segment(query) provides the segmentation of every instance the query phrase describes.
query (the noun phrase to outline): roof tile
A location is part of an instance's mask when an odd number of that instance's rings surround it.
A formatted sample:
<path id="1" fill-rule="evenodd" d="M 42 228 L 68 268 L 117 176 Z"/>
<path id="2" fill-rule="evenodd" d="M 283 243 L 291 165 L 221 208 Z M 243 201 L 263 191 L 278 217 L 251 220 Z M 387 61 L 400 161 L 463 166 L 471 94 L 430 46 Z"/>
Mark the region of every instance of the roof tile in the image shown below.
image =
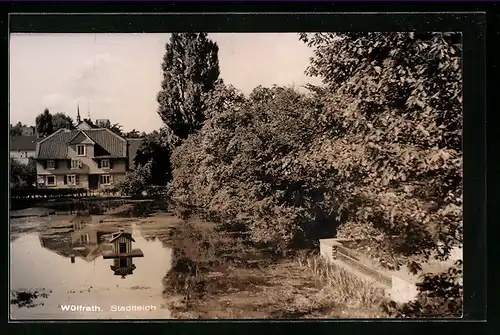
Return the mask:
<path id="1" fill-rule="evenodd" d="M 68 159 L 68 145 L 71 139 L 75 137 L 80 132 L 84 133 L 105 150 L 109 153 L 109 157 L 113 157 L 118 158 L 127 157 L 127 141 L 109 130 L 102 128 L 97 129 L 83 130 L 68 130 L 64 129 L 53 134 L 40 142 L 38 150 L 38 159 Z"/>

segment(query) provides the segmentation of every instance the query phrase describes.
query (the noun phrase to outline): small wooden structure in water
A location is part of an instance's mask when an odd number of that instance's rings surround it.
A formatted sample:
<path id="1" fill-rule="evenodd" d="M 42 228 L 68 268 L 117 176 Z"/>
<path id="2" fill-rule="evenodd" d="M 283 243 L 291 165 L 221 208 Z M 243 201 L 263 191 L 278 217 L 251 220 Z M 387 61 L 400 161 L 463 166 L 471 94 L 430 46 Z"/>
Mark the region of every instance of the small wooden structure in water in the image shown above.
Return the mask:
<path id="1" fill-rule="evenodd" d="M 114 275 L 118 275 L 124 278 L 128 275 L 132 275 L 134 270 L 136 269 L 136 267 L 133 263 L 132 261 L 132 257 L 123 257 L 119 258 L 115 258 L 113 261 L 113 265 L 109 266 L 114 273 Z"/>
<path id="2" fill-rule="evenodd" d="M 107 237 L 105 243 L 112 246 L 110 249 L 102 252 L 103 258 L 106 259 L 117 259 L 135 257 L 143 257 L 144 255 L 141 249 L 132 249 L 132 242 L 136 242 L 135 241 L 130 233 L 126 233 L 122 228 L 120 232 L 114 233 Z"/>

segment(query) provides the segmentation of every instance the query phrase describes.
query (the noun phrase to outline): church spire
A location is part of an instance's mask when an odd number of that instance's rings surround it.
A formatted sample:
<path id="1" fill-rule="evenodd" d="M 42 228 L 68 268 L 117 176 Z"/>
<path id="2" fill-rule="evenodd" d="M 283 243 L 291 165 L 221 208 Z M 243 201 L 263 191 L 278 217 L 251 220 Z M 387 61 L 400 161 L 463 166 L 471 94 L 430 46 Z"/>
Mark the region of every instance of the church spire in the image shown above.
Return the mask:
<path id="1" fill-rule="evenodd" d="M 80 113 L 79 108 L 79 103 L 77 106 L 77 114 L 76 121 L 78 125 L 81 121 Z"/>

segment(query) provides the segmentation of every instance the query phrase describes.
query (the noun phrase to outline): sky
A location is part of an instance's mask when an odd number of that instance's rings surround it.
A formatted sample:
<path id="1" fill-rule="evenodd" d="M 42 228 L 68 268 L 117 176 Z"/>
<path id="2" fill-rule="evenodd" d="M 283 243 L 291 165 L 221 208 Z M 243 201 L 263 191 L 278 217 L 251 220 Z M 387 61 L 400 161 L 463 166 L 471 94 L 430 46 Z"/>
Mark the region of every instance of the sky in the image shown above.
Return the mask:
<path id="1" fill-rule="evenodd" d="M 91 119 L 110 119 L 111 123 L 120 123 L 125 131 L 136 130 L 149 132 L 162 126 L 156 111 L 158 106 L 156 99 L 162 79 L 161 63 L 170 34 L 144 34 L 10 34 L 10 121 L 13 125 L 19 121 L 28 125 L 34 125 L 36 116 L 48 108 L 52 114 L 62 112 L 75 119 L 78 105 L 83 119 L 90 113 Z M 219 62 L 222 80 L 247 94 L 258 85 L 269 86 L 273 84 L 300 87 L 307 83 L 320 84 L 319 79 L 307 77 L 304 73 L 313 51 L 299 40 L 297 33 L 216 33 L 208 36 L 219 45 Z"/>

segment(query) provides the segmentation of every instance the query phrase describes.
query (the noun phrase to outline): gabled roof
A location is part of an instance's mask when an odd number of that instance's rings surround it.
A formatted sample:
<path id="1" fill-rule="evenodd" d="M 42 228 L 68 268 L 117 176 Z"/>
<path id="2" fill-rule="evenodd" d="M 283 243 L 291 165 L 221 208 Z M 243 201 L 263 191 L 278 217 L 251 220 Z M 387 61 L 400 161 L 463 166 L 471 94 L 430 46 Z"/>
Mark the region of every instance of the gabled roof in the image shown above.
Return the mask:
<path id="1" fill-rule="evenodd" d="M 92 123 L 87 121 L 88 120 L 84 120 L 82 121 L 76 125 L 76 128 L 79 129 L 86 129 L 88 128 L 93 129 L 97 129 L 98 127 Z M 86 126 L 88 127 L 85 127 Z"/>
<path id="2" fill-rule="evenodd" d="M 10 151 L 35 151 L 36 149 L 37 137 L 35 136 L 14 136 L 10 138 Z"/>
<path id="3" fill-rule="evenodd" d="M 42 159 L 68 159 L 68 146 L 71 140 L 81 132 L 93 141 L 108 153 L 109 153 L 108 158 L 123 158 L 127 157 L 127 141 L 120 136 L 105 128 L 97 128 L 99 129 L 79 130 L 73 130 L 61 129 L 40 141 L 39 140 L 37 151 L 37 158 Z"/>
<path id="4" fill-rule="evenodd" d="M 113 242 L 122 236 L 127 238 L 134 242 L 136 242 L 135 241 L 130 233 L 121 232 L 119 233 L 113 234 L 111 240 L 110 238 L 109 243 L 111 243 Z"/>
<path id="5" fill-rule="evenodd" d="M 73 144 L 73 142 L 77 137 L 79 134 L 83 134 L 92 144 L 95 144 L 95 140 L 94 142 L 84 131 L 80 131 L 78 132 L 70 139 L 69 144 Z"/>

